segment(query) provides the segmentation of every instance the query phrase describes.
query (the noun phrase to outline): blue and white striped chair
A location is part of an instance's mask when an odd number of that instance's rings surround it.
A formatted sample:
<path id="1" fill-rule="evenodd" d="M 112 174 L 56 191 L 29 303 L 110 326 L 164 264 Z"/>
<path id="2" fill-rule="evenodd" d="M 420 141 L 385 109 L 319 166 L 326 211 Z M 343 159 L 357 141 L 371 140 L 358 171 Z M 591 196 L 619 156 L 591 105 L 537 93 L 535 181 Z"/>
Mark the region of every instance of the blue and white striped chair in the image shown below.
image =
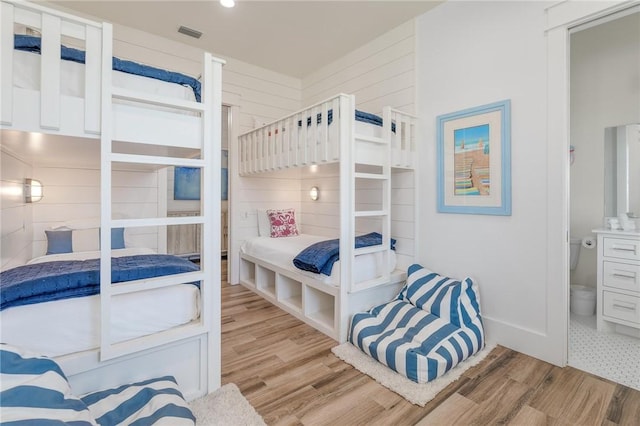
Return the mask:
<path id="1" fill-rule="evenodd" d="M 177 387 L 175 380 L 169 376 L 89 394 L 80 398 L 72 394 L 68 381 L 57 363 L 50 359 L 33 355 L 9 345 L 0 344 L 0 418 L 3 423 L 31 425 L 40 424 L 68 424 L 76 426 L 101 425 L 195 425 L 195 418 Z"/>
<path id="2" fill-rule="evenodd" d="M 409 267 L 407 282 L 396 299 L 388 303 L 376 307 L 367 312 L 355 314 L 352 319 L 349 340 L 365 353 L 415 382 L 422 383 L 432 381 L 484 347 L 484 336 L 477 285 L 470 278 L 460 281 L 441 276 L 417 264 Z"/>

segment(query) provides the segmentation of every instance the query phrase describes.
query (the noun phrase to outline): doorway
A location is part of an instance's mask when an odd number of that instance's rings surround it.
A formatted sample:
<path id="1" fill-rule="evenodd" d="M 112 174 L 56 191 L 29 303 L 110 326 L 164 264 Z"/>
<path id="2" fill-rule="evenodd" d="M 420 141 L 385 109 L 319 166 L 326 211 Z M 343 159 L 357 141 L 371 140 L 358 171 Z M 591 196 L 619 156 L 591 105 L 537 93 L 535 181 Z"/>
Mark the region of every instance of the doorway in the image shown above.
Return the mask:
<path id="1" fill-rule="evenodd" d="M 640 339 L 623 334 L 596 331 L 595 305 L 593 310 L 579 298 L 591 293 L 596 296 L 598 248 L 589 243 L 595 239 L 593 229 L 604 228 L 605 173 L 604 168 L 605 128 L 613 126 L 640 122 L 640 10 L 636 7 L 576 27 L 570 31 L 570 124 L 571 164 L 569 168 L 569 233 L 571 240 L 583 242 L 574 248 L 579 250 L 577 264 L 570 272 L 570 283 L 576 295 L 569 316 L 568 351 L 568 365 L 640 390 Z"/>

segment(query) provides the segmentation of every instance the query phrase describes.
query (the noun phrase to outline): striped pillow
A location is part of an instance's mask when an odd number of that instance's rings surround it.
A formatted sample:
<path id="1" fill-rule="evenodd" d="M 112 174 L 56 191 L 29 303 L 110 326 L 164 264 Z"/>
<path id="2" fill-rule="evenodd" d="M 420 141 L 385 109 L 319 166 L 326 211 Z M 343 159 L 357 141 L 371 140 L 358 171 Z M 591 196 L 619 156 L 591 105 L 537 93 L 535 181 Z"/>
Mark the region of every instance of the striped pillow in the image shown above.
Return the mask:
<path id="1" fill-rule="evenodd" d="M 6 344 L 0 344 L 0 371 L 1 375 L 0 386 L 1 393 L 0 416 L 3 423 L 15 422 L 21 424 L 51 424 L 98 425 L 84 402 L 71 394 L 70 386 L 64 374 L 57 363 L 50 359 L 36 356 Z"/>
<path id="2" fill-rule="evenodd" d="M 477 287 L 471 278 L 466 278 L 462 282 L 451 278 L 442 276 L 417 264 L 409 266 L 407 282 L 396 299 L 403 300 L 421 309 L 431 313 L 457 326 L 470 325 L 476 317 L 480 316 L 480 308 Z"/>
<path id="3" fill-rule="evenodd" d="M 89 409 L 100 425 L 140 424 L 169 425 L 173 426 L 190 425 L 195 425 L 195 417 L 188 406 L 177 386 L 175 379 L 171 375 L 126 385 L 116 388 L 92 393 L 82 396 L 82 400 L 88 405 Z"/>

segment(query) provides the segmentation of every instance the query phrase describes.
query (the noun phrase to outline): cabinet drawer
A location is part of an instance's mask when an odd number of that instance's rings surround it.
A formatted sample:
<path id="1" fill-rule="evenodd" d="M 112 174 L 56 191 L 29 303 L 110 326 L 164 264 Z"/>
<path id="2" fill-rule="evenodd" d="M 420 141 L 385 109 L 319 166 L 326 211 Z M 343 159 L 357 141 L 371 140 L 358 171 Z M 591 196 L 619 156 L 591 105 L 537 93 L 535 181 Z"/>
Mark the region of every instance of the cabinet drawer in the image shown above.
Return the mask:
<path id="1" fill-rule="evenodd" d="M 627 239 L 615 238 L 609 238 L 605 237 L 603 240 L 603 255 L 606 257 L 611 257 L 630 260 L 640 260 L 640 241 Z"/>
<path id="2" fill-rule="evenodd" d="M 608 291 L 603 291 L 603 315 L 614 321 L 617 320 L 621 320 L 634 323 L 640 326 L 640 297 L 631 296 Z"/>
<path id="3" fill-rule="evenodd" d="M 635 265 L 605 261 L 603 270 L 603 286 L 610 287 L 639 292 L 640 292 L 640 265 Z"/>

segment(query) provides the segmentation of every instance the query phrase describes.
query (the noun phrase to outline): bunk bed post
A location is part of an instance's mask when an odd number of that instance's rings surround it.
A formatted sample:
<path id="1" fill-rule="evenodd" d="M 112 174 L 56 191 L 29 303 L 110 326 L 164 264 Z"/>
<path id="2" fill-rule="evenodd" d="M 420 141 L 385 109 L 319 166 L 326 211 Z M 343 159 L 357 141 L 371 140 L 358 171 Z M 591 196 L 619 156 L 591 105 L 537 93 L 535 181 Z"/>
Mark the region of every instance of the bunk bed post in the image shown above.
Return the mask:
<path id="1" fill-rule="evenodd" d="M 352 261 L 354 254 L 355 238 L 354 234 L 355 222 L 354 177 L 355 171 L 354 152 L 354 132 L 355 100 L 354 96 L 340 95 L 339 115 L 334 113 L 334 120 L 339 118 L 340 128 L 340 229 L 340 251 L 341 263 L 339 296 L 337 300 L 336 315 L 339 317 L 334 320 L 338 327 L 339 342 L 346 342 L 348 335 L 349 316 L 348 297 L 348 292 L 352 284 L 353 277 L 352 270 Z"/>
<path id="2" fill-rule="evenodd" d="M 102 30 L 101 86 L 101 155 L 100 184 L 101 190 L 100 227 L 102 235 L 110 237 L 100 239 L 100 290 L 101 328 L 100 361 L 112 358 L 111 349 L 110 327 L 111 323 L 111 239 L 112 199 L 111 195 L 112 165 L 112 93 L 111 89 L 112 71 L 112 44 L 113 30 L 111 25 L 104 23 Z"/>
<path id="3" fill-rule="evenodd" d="M 13 35 L 14 17 L 14 5 L 2 2 L 0 10 L 0 58 L 1 62 L 0 67 L 0 91 L 1 95 L 0 114 L 0 124 L 5 125 L 11 125 L 13 121 L 13 55 L 14 39 Z"/>
<path id="4" fill-rule="evenodd" d="M 222 97 L 221 87 L 222 83 L 222 62 L 218 59 L 213 58 L 211 54 L 204 53 L 204 92 L 203 101 L 205 108 L 203 114 L 203 158 L 206 164 L 203 174 L 205 193 L 203 199 L 204 222 L 202 229 L 203 240 L 202 250 L 204 279 L 205 283 L 202 290 L 202 296 L 204 307 L 205 327 L 208 331 L 207 342 L 207 388 L 209 393 L 221 386 L 221 320 L 220 255 L 219 220 L 221 205 L 221 186 L 215 183 L 219 178 L 219 172 L 221 165 L 221 131 Z"/>

